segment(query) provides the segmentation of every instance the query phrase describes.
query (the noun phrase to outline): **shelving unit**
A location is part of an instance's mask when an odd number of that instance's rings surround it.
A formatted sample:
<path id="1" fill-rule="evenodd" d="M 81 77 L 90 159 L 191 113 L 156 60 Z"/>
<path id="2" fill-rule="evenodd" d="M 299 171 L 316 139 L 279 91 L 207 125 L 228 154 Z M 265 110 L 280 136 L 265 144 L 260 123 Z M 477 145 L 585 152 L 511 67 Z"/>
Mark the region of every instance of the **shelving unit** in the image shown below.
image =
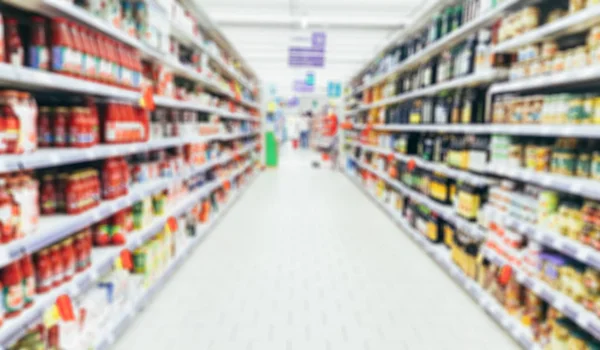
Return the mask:
<path id="1" fill-rule="evenodd" d="M 180 75 L 201 84 L 213 92 L 230 98 L 234 97 L 233 93 L 228 89 L 222 87 L 202 74 L 195 71 L 179 62 L 168 53 L 160 52 L 135 38 L 75 5 L 61 0 L 37 0 L 24 2 L 16 0 L 4 0 L 5 3 L 41 14 L 51 18 L 64 16 L 85 24 L 119 41 L 138 49 L 145 58 L 155 60 L 172 68 L 175 74 Z M 137 100 L 141 95 L 134 93 L 120 94 L 115 88 L 101 84 L 87 82 L 81 87 L 81 79 L 67 77 L 51 73 L 34 71 L 29 69 L 19 71 L 15 74 L 9 72 L 4 79 L 4 70 L 0 67 L 0 81 L 4 81 L 17 84 L 27 84 L 32 80 L 37 87 L 50 88 L 62 88 L 67 91 L 76 92 Z M 212 60 L 218 64 L 228 76 L 250 89 L 253 87 L 249 82 L 221 59 L 208 50 L 202 42 L 191 34 L 179 29 L 177 23 L 169 23 L 173 33 L 179 39 L 185 39 L 203 52 L 210 56 Z M 253 101 L 233 100 L 250 108 L 260 108 L 260 105 Z"/>
<path id="2" fill-rule="evenodd" d="M 576 275 L 600 273 L 600 255 L 595 238 L 588 238 L 589 221 L 598 217 L 593 211 L 572 222 L 582 225 L 576 233 L 566 230 L 563 212 L 571 203 L 574 215 L 595 207 L 600 199 L 600 182 L 594 172 L 560 170 L 558 163 L 546 166 L 544 161 L 555 161 L 554 153 L 560 154 L 562 141 L 579 139 L 573 149 L 574 164 L 585 163 L 585 154 L 597 154 L 597 143 L 600 136 L 600 126 L 595 120 L 573 121 L 572 106 L 565 102 L 571 118 L 562 118 L 565 124 L 549 123 L 547 95 L 574 98 L 582 96 L 593 98 L 600 75 L 594 56 L 587 53 L 600 24 L 600 7 L 593 4 L 565 12 L 558 18 L 546 23 L 547 12 L 536 12 L 535 7 L 545 5 L 548 1 L 506 1 L 472 19 L 439 35 L 435 20 L 453 21 L 454 6 L 446 12 L 440 10 L 458 3 L 443 3 L 424 20 L 420 19 L 398 40 L 373 60 L 382 64 L 364 68 L 350 82 L 352 92 L 349 99 L 362 94 L 362 102 L 345 113 L 354 120 L 354 129 L 346 136 L 347 168 L 360 187 L 371 186 L 381 198 L 391 198 L 405 205 L 382 203 L 374 194 L 368 193 L 385 211 L 439 263 L 441 256 L 461 245 L 447 242 L 447 231 L 434 244 L 425 237 L 423 225 L 451 225 L 475 238 L 475 252 L 466 255 L 495 267 L 511 266 L 516 283 L 562 314 L 565 319 L 576 324 L 567 332 L 583 332 L 590 343 L 600 342 L 600 317 L 561 291 L 562 270 L 558 271 L 556 286 L 544 283 L 546 259 L 539 257 L 530 276 L 520 266 L 530 262 L 529 252 L 537 246 L 541 254 L 563 260 L 566 267 L 576 266 Z M 519 18 L 510 16 L 531 6 L 529 13 L 520 12 L 538 27 L 518 27 L 519 32 L 503 42 L 485 41 L 481 51 L 470 51 L 471 56 L 488 50 L 494 54 L 517 53 L 521 55 L 502 56 L 510 61 L 530 55 L 516 66 L 517 62 L 483 71 L 477 71 L 478 58 L 470 75 L 431 84 L 428 69 L 440 69 L 440 61 L 451 65 L 463 58 L 460 54 L 464 47 L 496 35 Z M 473 186 L 483 193 L 481 204 L 477 204 L 477 222 L 463 222 L 458 214 L 460 206 L 465 204 L 457 195 L 452 198 L 452 205 L 442 205 L 434 200 L 433 181 L 438 192 L 445 186 Z M 525 348 L 543 348 L 549 340 L 542 336 L 538 340 L 515 317 L 504 313 L 509 320 L 498 322 Z M 571 58 L 574 52 L 584 52 L 583 65 L 567 64 L 540 73 L 532 68 L 532 63 L 541 62 L 543 56 L 542 43 L 553 49 L 552 55 Z M 466 122 L 460 119 L 464 104 L 465 88 L 475 87 L 487 98 L 478 107 L 483 112 Z M 465 278 L 490 300 L 508 298 L 482 280 L 499 271 L 478 265 L 477 279 Z M 537 113 L 529 102 L 539 102 L 534 98 L 540 98 L 540 118 L 537 122 L 527 114 L 518 119 L 519 107 L 527 108 L 526 113 Z M 542 219 L 538 211 L 545 194 L 557 202 Z M 531 152 L 538 149 L 547 151 L 539 162 L 534 167 Z M 460 271 L 463 267 L 449 259 L 443 269 Z M 501 150 L 504 146 L 514 152 L 503 162 Z M 406 208 L 412 200 L 428 209 Z M 525 312 L 525 303 L 516 299 L 520 312 Z M 580 286 L 586 295 L 595 297 L 589 288 Z M 510 246 L 511 253 L 505 256 L 498 252 Z M 409 154 L 401 154 L 395 149 L 407 149 Z M 448 166 L 457 162 L 461 164 L 459 169 Z M 450 153 L 461 160 L 446 158 Z M 507 145 L 492 144 L 506 140 Z M 362 77 L 369 71 L 374 77 Z M 522 153 L 516 151 L 520 144 Z"/>
<path id="3" fill-rule="evenodd" d="M 91 286 L 101 276 L 112 269 L 115 261 L 123 248 L 119 247 L 112 248 L 102 248 L 94 252 L 92 267 L 84 272 L 77 275 L 72 281 L 36 298 L 33 306 L 20 316 L 7 322 L 0 330 L 0 344 L 10 344 L 22 336 L 27 329 L 27 326 L 42 316 L 46 309 L 53 305 L 58 296 L 66 294 L 74 297 Z M 207 196 L 213 191 L 221 187 L 221 183 L 216 180 L 190 193 L 185 199 L 164 215 L 157 218 L 147 227 L 130 235 L 125 246 L 127 249 L 134 250 L 161 230 L 169 217 L 180 215 L 186 212 L 200 199 Z M 195 243 L 214 226 L 217 220 L 221 215 L 214 219 L 201 231 L 200 235 L 195 237 L 190 244 L 189 248 Z M 250 164 L 230 176 L 230 181 L 240 175 Z M 182 256 L 178 256 L 169 266 L 176 265 Z M 155 286 L 163 285 L 158 281 Z M 233 204 L 232 200 L 228 206 Z M 181 255 L 189 253 L 187 248 L 186 253 Z"/>
<path id="4" fill-rule="evenodd" d="M 250 178 L 246 187 L 232 194 L 232 198 L 230 198 L 224 209 L 211 219 L 210 223 L 203 225 L 199 225 L 197 235 L 191 239 L 186 248 L 172 261 L 152 287 L 145 291 L 134 300 L 126 305 L 119 318 L 110 323 L 106 329 L 102 332 L 103 335 L 94 348 L 98 350 L 108 349 L 114 343 L 116 339 L 131 323 L 138 312 L 142 311 L 145 306 L 150 302 L 153 296 L 165 283 L 189 255 L 196 246 L 203 241 L 221 219 L 225 216 L 227 212 L 244 193 L 255 178 Z"/>
<path id="5" fill-rule="evenodd" d="M 410 69 L 428 60 L 432 57 L 453 46 L 463 41 L 470 35 L 481 29 L 491 25 L 497 20 L 503 16 L 503 14 L 512 9 L 525 6 L 530 1 L 506 0 L 497 7 L 488 11 L 488 12 L 462 26 L 448 35 L 414 55 L 411 56 L 406 60 L 394 67 L 389 71 L 354 89 L 355 94 L 361 92 L 386 80 L 394 75 Z"/>
<path id="6" fill-rule="evenodd" d="M 93 32 L 135 49 L 150 70 L 167 68 L 168 73 L 180 79 L 169 81 L 173 86 L 172 93 L 157 94 L 160 79 L 150 74 L 144 77 L 155 89 L 152 97 L 143 89 L 128 88 L 124 77 L 112 79 L 120 83 L 112 85 L 105 79 L 83 73 L 65 74 L 0 62 L 0 84 L 7 88 L 31 92 L 31 99 L 52 111 L 48 118 L 55 118 L 58 105 L 69 111 L 65 124 L 67 141 L 62 145 L 54 141 L 22 154 L 3 151 L 0 157 L 1 193 L 6 196 L 7 182 L 14 191 L 13 179 L 29 176 L 35 190 L 35 211 L 45 213 L 38 216 L 36 229 L 5 241 L 0 246 L 0 268 L 2 272 L 25 261 L 32 261 L 35 284 L 32 305 L 11 318 L 5 318 L 0 328 L 0 349 L 10 349 L 43 321 L 47 332 L 60 322 L 63 326 L 68 320 L 47 321 L 47 314 L 57 306 L 59 297 L 68 296 L 78 317 L 81 299 L 94 292 L 117 270 L 125 269 L 129 287 L 142 293 L 129 301 L 126 310 L 108 321 L 114 328 L 104 330 L 93 348 L 104 348 L 111 345 L 121 331 L 125 318 L 129 321 L 202 240 L 257 175 L 259 165 L 257 151 L 263 146 L 260 137 L 262 119 L 257 77 L 232 47 L 223 48 L 226 54 L 216 54 L 202 38 L 182 29 L 175 23 L 168 23 L 173 37 L 208 57 L 213 76 L 186 62 L 185 53 L 181 56 L 160 51 L 72 2 L 61 0 L 0 0 L 11 13 L 21 21 L 35 15 L 48 19 L 62 17 L 86 27 Z M 41 188 L 46 176 L 71 175 L 71 171 L 92 171 L 98 184 L 83 183 L 83 178 L 73 177 L 69 186 L 79 185 L 77 196 L 91 198 L 96 207 L 87 206 L 70 215 L 66 214 L 66 198 L 63 210 L 44 212 L 42 207 L 56 197 L 47 199 Z M 123 253 L 132 257 L 168 235 L 176 255 L 171 256 L 161 276 L 149 287 L 135 284 L 142 280 L 139 271 L 123 267 Z M 72 278 L 68 280 L 58 275 L 59 267 L 67 269 L 67 255 L 75 242 L 84 240 L 91 264 L 86 268 L 71 272 Z M 45 251 L 54 253 L 49 292 L 38 288 L 43 281 L 36 265 Z M 110 116 L 114 123 L 128 123 L 128 129 L 113 131 L 136 134 L 111 141 L 106 131 Z M 78 118 L 76 107 L 90 111 L 89 106 L 93 106 L 96 120 Z M 190 217 L 195 220 L 197 235 L 192 235 L 186 227 L 172 228 L 173 222 L 189 224 Z M 124 241 L 100 242 L 97 237 L 103 234 L 122 234 Z M 95 140 L 84 145 L 75 143 L 77 127 L 84 136 Z M 125 52 L 120 57 L 107 59 L 125 71 Z M 108 181 L 119 181 L 120 198 L 104 194 L 117 185 Z M 73 196 L 76 187 L 56 188 L 64 197 Z M 242 62 L 240 71 L 224 59 L 225 55 Z M 105 165 L 118 158 L 119 169 Z M 112 110 L 98 107 L 113 103 L 119 107 Z M 52 119 L 50 131 L 54 137 L 56 127 Z M 175 242 L 175 235 L 183 236 L 187 240 Z M 201 219 L 199 211 L 209 216 L 208 221 Z M 77 250 L 75 259 L 86 253 Z M 141 110 L 147 108 L 157 107 L 157 111 Z M 136 205 L 140 210 L 134 220 Z M 185 6 L 198 6 L 193 1 Z M 51 36 L 47 33 L 49 50 Z M 166 230 L 177 230 L 166 235 Z"/>
<path id="7" fill-rule="evenodd" d="M 346 176 L 361 190 L 393 220 L 401 229 L 405 233 L 414 241 L 460 286 L 505 330 L 524 348 L 530 350 L 542 350 L 533 340 L 531 332 L 513 319 L 503 308 L 497 301 L 486 292 L 476 283 L 466 276 L 452 261 L 448 252 L 444 249 L 429 242 L 419 233 L 407 223 L 405 219 L 400 216 L 377 198 L 374 194 L 365 189 L 362 183 L 350 174 L 346 173 Z"/>
<path id="8" fill-rule="evenodd" d="M 380 100 L 370 104 L 364 104 L 359 107 L 359 110 L 368 110 L 374 108 L 392 104 L 399 103 L 421 97 L 434 95 L 444 91 L 459 88 L 464 88 L 489 84 L 495 81 L 505 79 L 508 75 L 507 71 L 500 70 L 490 70 L 485 72 L 479 72 L 463 77 L 461 77 L 427 87 Z"/>

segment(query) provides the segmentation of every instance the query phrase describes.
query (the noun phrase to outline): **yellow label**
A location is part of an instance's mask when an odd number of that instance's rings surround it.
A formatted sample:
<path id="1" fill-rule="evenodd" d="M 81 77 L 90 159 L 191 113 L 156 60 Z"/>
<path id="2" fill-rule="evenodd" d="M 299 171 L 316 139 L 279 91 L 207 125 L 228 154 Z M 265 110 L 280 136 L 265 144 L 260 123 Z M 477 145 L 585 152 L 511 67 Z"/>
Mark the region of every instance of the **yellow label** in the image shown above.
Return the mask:
<path id="1" fill-rule="evenodd" d="M 446 201 L 447 199 L 447 188 L 444 184 L 436 182 L 431 182 L 431 195 L 436 199 L 437 199 L 441 201 Z"/>
<path id="2" fill-rule="evenodd" d="M 60 315 L 57 306 L 54 304 L 44 312 L 43 317 L 43 322 L 45 327 L 48 328 L 52 327 L 58 323 L 60 319 Z"/>
<path id="3" fill-rule="evenodd" d="M 412 124 L 419 124 L 421 120 L 421 115 L 418 113 L 411 113 L 409 118 L 409 122 Z"/>
<path id="4" fill-rule="evenodd" d="M 114 261 L 114 268 L 117 270 L 122 270 L 123 268 L 121 257 L 119 255 Z"/>
<path id="5" fill-rule="evenodd" d="M 437 225 L 431 222 L 428 222 L 427 227 L 427 235 L 430 240 L 436 240 L 437 238 Z"/>

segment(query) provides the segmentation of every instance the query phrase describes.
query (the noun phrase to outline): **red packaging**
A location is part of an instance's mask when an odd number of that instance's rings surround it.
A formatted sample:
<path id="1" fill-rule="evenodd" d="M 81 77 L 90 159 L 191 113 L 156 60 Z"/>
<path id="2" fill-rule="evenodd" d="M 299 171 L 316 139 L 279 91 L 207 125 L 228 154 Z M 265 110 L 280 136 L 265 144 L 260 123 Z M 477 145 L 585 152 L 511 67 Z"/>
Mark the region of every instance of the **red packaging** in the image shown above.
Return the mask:
<path id="1" fill-rule="evenodd" d="M 10 318 L 18 316 L 23 308 L 24 304 L 22 279 L 22 275 L 20 265 L 18 262 L 13 262 L 3 268 L 2 273 L 3 297 L 3 303 L 5 310 L 5 314 L 6 318 Z"/>
<path id="2" fill-rule="evenodd" d="M 54 114 L 53 137 L 53 145 L 56 147 L 66 147 L 68 142 L 68 134 L 69 116 L 69 112 L 68 108 L 64 107 L 57 107 Z"/>
<path id="3" fill-rule="evenodd" d="M 57 205 L 57 200 L 55 184 L 55 179 L 54 175 L 50 174 L 45 174 L 42 179 L 42 182 L 40 190 L 40 201 L 41 213 L 44 215 L 50 215 L 56 213 Z"/>
<path id="4" fill-rule="evenodd" d="M 13 65 L 22 66 L 24 65 L 24 50 L 20 36 L 19 37 L 18 23 L 17 19 L 13 18 L 8 18 L 6 21 L 6 62 Z"/>
<path id="5" fill-rule="evenodd" d="M 73 67 L 72 60 L 70 55 L 71 49 L 73 46 L 71 35 L 68 25 L 68 21 L 64 18 L 54 18 L 51 25 L 52 37 L 51 43 L 52 45 L 52 53 L 51 58 L 53 71 L 68 74 L 73 74 Z"/>
<path id="6" fill-rule="evenodd" d="M 0 240 L 3 244 L 12 241 L 14 233 L 13 230 L 13 214 L 14 210 L 13 207 L 16 203 L 15 204 L 12 197 L 9 193 L 8 179 L 4 177 L 0 177 Z"/>
<path id="7" fill-rule="evenodd" d="M 12 108 L 6 105 L 3 109 L 4 125 L 4 140 L 6 147 L 6 153 L 12 154 L 16 153 L 18 145 L 20 133 L 20 120 L 15 114 Z"/>
<path id="8" fill-rule="evenodd" d="M 41 107 L 39 111 L 38 124 L 38 147 L 50 147 L 52 144 L 53 134 L 51 120 L 50 111 L 50 107 Z"/>
<path id="9" fill-rule="evenodd" d="M 73 22 L 69 22 L 68 25 L 70 33 L 72 40 L 72 47 L 70 52 L 73 62 L 73 74 L 79 77 L 83 76 L 82 63 L 83 54 L 82 45 L 82 41 L 80 33 L 77 25 Z"/>
<path id="10" fill-rule="evenodd" d="M 80 201 L 81 185 L 79 180 L 81 176 L 77 175 L 69 175 L 66 182 L 65 193 L 65 205 L 67 214 L 78 214 L 80 211 Z"/>
<path id="11" fill-rule="evenodd" d="M 60 247 L 57 245 L 55 245 L 50 248 L 50 260 L 52 272 L 52 287 L 56 287 L 60 286 L 63 282 L 64 278 L 64 269 L 63 262 L 60 251 Z"/>
<path id="12" fill-rule="evenodd" d="M 29 49 L 29 67 L 42 70 L 48 70 L 50 65 L 50 59 L 48 49 L 48 44 L 46 36 L 46 22 L 44 18 L 35 15 L 32 19 L 31 37 Z"/>
<path id="13" fill-rule="evenodd" d="M 22 274 L 23 279 L 22 284 L 23 282 L 24 304 L 25 308 L 29 307 L 33 304 L 36 288 L 36 284 L 33 266 L 30 255 L 25 255 L 20 261 L 20 266 Z"/>
<path id="14" fill-rule="evenodd" d="M 50 253 L 49 249 L 44 249 L 38 253 L 35 260 L 36 280 L 36 290 L 38 294 L 46 293 L 48 291 L 52 288 L 53 272 L 51 263 L 50 258 Z"/>
<path id="15" fill-rule="evenodd" d="M 61 257 L 63 261 L 64 275 L 64 281 L 70 281 L 73 277 L 75 273 L 76 267 L 76 260 L 75 251 L 73 245 L 73 240 L 69 238 L 69 239 L 65 240 L 61 245 Z"/>

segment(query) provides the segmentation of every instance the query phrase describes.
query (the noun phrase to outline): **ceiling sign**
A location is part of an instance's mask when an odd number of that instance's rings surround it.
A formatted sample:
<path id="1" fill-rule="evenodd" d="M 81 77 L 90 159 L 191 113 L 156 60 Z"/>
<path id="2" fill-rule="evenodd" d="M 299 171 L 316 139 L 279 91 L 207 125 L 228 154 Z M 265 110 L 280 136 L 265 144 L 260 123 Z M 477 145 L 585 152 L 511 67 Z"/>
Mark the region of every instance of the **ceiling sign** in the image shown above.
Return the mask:
<path id="1" fill-rule="evenodd" d="M 308 85 L 305 80 L 295 80 L 293 83 L 293 88 L 294 92 L 301 93 L 309 93 L 314 92 L 314 85 Z"/>
<path id="2" fill-rule="evenodd" d="M 288 49 L 288 56 L 289 54 L 288 63 L 290 67 L 324 67 L 325 64 L 326 32 L 312 32 L 309 40 L 305 40 L 310 44 L 305 44 L 302 46 L 290 46 Z"/>

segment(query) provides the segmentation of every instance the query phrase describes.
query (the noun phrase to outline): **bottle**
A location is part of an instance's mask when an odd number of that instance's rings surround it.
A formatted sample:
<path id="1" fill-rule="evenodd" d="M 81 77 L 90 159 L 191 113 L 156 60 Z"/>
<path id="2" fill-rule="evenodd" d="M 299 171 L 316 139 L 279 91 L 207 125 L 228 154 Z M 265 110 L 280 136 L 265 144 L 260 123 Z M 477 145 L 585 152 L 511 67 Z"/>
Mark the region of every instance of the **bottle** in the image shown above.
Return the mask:
<path id="1" fill-rule="evenodd" d="M 64 270 L 63 261 L 60 253 L 60 249 L 58 245 L 55 245 L 50 248 L 50 261 L 52 269 L 52 276 L 53 274 L 52 283 L 52 287 L 58 287 L 63 283 L 64 279 Z"/>
<path id="2" fill-rule="evenodd" d="M 73 245 L 73 239 L 69 238 L 64 241 L 61 245 L 61 256 L 63 261 L 64 273 L 64 282 L 70 281 L 73 277 L 75 273 L 76 269 L 76 262 L 75 251 Z"/>
<path id="3" fill-rule="evenodd" d="M 71 53 L 72 49 L 72 42 L 71 33 L 68 26 L 68 21 L 64 18 L 53 18 L 51 27 L 52 37 L 51 43 L 52 47 L 52 70 L 59 73 L 72 74 L 73 72 L 73 62 Z"/>
<path id="4" fill-rule="evenodd" d="M 36 283 L 34 273 L 33 266 L 30 255 L 25 255 L 20 261 L 20 265 L 23 279 L 22 284 L 23 288 L 24 300 L 24 307 L 27 308 L 33 305 L 34 297 L 36 290 Z"/>
<path id="5" fill-rule="evenodd" d="M 90 39 L 88 35 L 88 30 L 84 26 L 78 25 L 76 27 L 79 33 L 81 39 L 82 59 L 82 76 L 89 80 L 94 80 L 94 75 L 95 65 Z"/>
<path id="6" fill-rule="evenodd" d="M 20 66 L 24 66 L 24 50 L 21 39 L 19 35 L 18 22 L 16 18 L 8 18 L 6 21 L 6 62 L 13 65 Z"/>
<path id="7" fill-rule="evenodd" d="M 40 107 L 39 111 L 38 122 L 38 147 L 50 147 L 53 142 L 53 137 L 51 119 L 50 115 L 51 113 L 51 107 Z"/>
<path id="8" fill-rule="evenodd" d="M 460 123 L 461 119 L 462 105 L 462 95 L 461 90 L 459 90 L 455 92 L 452 104 L 451 121 L 452 124 L 456 124 Z"/>
<path id="9" fill-rule="evenodd" d="M 69 140 L 68 128 L 69 120 L 69 109 L 66 107 L 58 107 L 54 109 L 54 123 L 53 127 L 54 141 L 54 147 L 66 147 Z"/>
<path id="10" fill-rule="evenodd" d="M 50 65 L 49 62 L 50 61 L 48 49 L 48 45 L 46 35 L 46 26 L 45 19 L 35 15 L 32 19 L 31 40 L 29 50 L 29 67 L 42 70 L 48 70 Z"/>
<path id="11" fill-rule="evenodd" d="M 69 21 L 68 26 L 69 30 L 72 41 L 71 58 L 72 56 L 73 69 L 72 73 L 78 77 L 82 77 L 83 73 L 82 69 L 83 65 L 82 61 L 84 56 L 83 53 L 81 36 L 77 24 Z"/>
<path id="12" fill-rule="evenodd" d="M 40 191 L 41 213 L 44 215 L 51 215 L 56 213 L 57 205 L 55 185 L 55 179 L 52 174 L 48 173 L 43 176 L 42 184 Z"/>
<path id="13" fill-rule="evenodd" d="M 13 219 L 13 200 L 10 195 L 7 181 L 6 177 L 0 177 L 0 242 L 5 243 L 12 241 L 13 237 L 13 227 L 12 223 Z"/>
<path id="14" fill-rule="evenodd" d="M 5 131 L 4 136 L 4 140 L 6 147 L 6 152 L 9 154 L 13 154 L 17 153 L 21 129 L 20 124 L 20 120 L 14 112 L 13 108 L 9 106 L 4 106 L 3 110 Z"/>
<path id="15" fill-rule="evenodd" d="M 2 269 L 1 277 L 3 289 L 3 305 L 5 312 L 5 318 L 12 318 L 20 315 L 24 305 L 22 275 L 20 265 L 18 262 L 13 262 Z"/>

